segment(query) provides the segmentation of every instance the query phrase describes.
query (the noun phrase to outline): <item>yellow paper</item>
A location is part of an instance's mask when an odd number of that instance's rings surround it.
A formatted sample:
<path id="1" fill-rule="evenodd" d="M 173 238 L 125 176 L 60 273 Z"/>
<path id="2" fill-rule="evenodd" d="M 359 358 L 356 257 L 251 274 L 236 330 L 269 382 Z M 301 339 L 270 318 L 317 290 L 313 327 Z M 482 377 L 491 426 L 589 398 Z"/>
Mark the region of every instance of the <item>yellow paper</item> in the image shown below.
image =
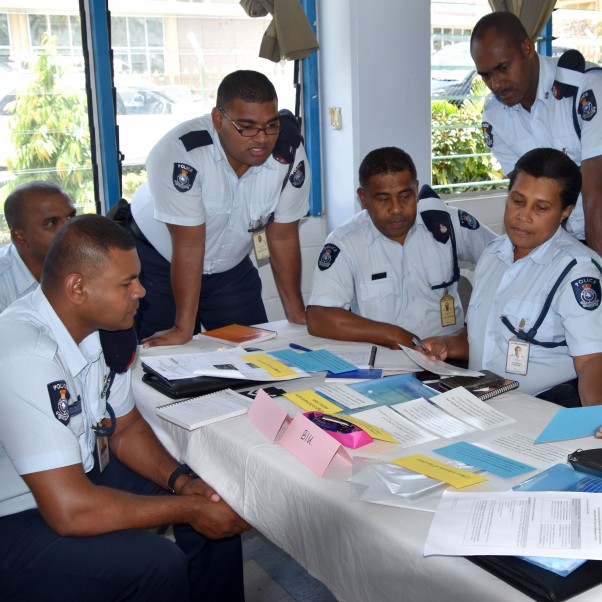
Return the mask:
<path id="1" fill-rule="evenodd" d="M 273 357 L 267 354 L 261 354 L 253 354 L 241 356 L 241 359 L 248 361 L 260 368 L 266 370 L 270 375 L 277 378 L 280 377 L 294 376 L 298 374 L 285 364 Z"/>
<path id="2" fill-rule="evenodd" d="M 458 489 L 488 480 L 487 478 L 462 469 L 455 468 L 443 462 L 438 461 L 420 454 L 417 454 L 392 460 L 392 463 L 396 464 L 402 467 L 424 475 L 447 483 Z"/>
<path id="3" fill-rule="evenodd" d="M 371 424 L 353 416 L 346 415 L 342 417 L 349 422 L 357 426 L 369 434 L 372 438 L 385 441 L 395 443 L 399 442 L 386 431 L 377 426 Z"/>
<path id="4" fill-rule="evenodd" d="M 285 393 L 284 396 L 297 405 L 307 411 L 318 411 L 327 414 L 334 414 L 342 411 L 342 409 L 327 399 L 323 397 L 313 390 L 304 390 L 304 391 Z"/>

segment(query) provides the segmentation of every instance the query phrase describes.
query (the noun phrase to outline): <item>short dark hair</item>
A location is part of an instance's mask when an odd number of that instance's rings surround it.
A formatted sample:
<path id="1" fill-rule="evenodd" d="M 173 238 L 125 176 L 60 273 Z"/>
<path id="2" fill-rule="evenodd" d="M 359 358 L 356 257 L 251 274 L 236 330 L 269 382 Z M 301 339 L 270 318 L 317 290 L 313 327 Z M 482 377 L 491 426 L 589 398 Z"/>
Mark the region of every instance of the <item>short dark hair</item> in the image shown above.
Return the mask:
<path id="1" fill-rule="evenodd" d="M 218 88 L 217 95 L 217 106 L 220 108 L 228 108 L 235 99 L 240 99 L 248 103 L 262 103 L 276 101 L 278 100 L 277 94 L 273 84 L 266 76 L 261 73 L 250 70 L 239 70 L 229 74 L 223 79 Z"/>
<path id="2" fill-rule="evenodd" d="M 105 266 L 108 260 L 108 252 L 114 249 L 129 251 L 135 248 L 135 243 L 132 237 L 124 228 L 113 221 L 103 216 L 94 214 L 87 214 L 74 217 L 65 224 L 53 241 L 46 256 L 41 277 L 42 288 L 46 289 L 61 283 L 64 277 L 72 273 L 80 273 L 84 275 L 89 275 Z"/>
<path id="3" fill-rule="evenodd" d="M 470 45 L 471 49 L 474 41 L 479 41 L 484 38 L 487 33 L 494 31 L 499 35 L 510 42 L 516 47 L 520 47 L 524 40 L 529 38 L 528 33 L 518 17 L 512 13 L 504 11 L 500 11 L 490 13 L 484 16 L 478 21 L 473 29 L 470 40 Z"/>
<path id="4" fill-rule="evenodd" d="M 53 183 L 45 181 L 33 181 L 21 185 L 16 188 L 7 196 L 4 206 L 4 212 L 6 221 L 9 229 L 21 229 L 25 227 L 27 215 L 27 205 L 29 200 L 33 200 L 37 197 L 52 196 L 58 194 L 62 195 L 71 200 L 67 194 L 57 185 Z"/>
<path id="5" fill-rule="evenodd" d="M 559 150 L 551 148 L 536 148 L 526 153 L 519 159 L 510 175 L 509 184 L 509 189 L 511 189 L 519 173 L 524 173 L 536 178 L 546 178 L 556 181 L 559 186 L 563 209 L 576 204 L 582 185 L 582 178 L 580 168 L 569 157 Z"/>
<path id="6" fill-rule="evenodd" d="M 412 159 L 408 153 L 396 147 L 384 147 L 370 151 L 363 160 L 359 168 L 359 182 L 362 187 L 366 186 L 370 177 L 374 175 L 381 174 L 397 173 L 403 171 L 409 171 L 413 180 L 417 180 L 417 173 L 415 165 Z"/>

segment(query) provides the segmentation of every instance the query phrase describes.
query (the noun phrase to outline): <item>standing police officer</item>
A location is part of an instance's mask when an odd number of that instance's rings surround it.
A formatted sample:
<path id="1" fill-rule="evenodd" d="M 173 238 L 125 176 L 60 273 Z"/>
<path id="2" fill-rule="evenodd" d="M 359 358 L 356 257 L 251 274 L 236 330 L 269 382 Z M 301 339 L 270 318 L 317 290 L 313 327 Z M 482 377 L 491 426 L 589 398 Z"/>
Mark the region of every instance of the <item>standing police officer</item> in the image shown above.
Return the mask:
<path id="1" fill-rule="evenodd" d="M 138 320 L 138 335 L 146 346 L 186 343 L 202 324 L 208 330 L 231 323 L 251 324 L 265 322 L 267 318 L 261 295 L 261 280 L 248 255 L 253 245 L 258 259 L 269 257 L 287 318 L 292 322 L 305 324 L 305 311 L 300 288 L 299 220 L 308 212 L 309 170 L 297 123 L 292 115 L 279 114 L 276 91 L 266 76 L 254 71 L 237 71 L 225 77 L 217 91 L 217 105 L 210 114 L 181 124 L 164 136 L 151 151 L 147 160 L 148 182 L 137 190 L 132 200 L 132 217 L 128 227 L 135 237 L 142 264 L 141 281 L 147 289 L 147 297 L 141 304 Z"/>

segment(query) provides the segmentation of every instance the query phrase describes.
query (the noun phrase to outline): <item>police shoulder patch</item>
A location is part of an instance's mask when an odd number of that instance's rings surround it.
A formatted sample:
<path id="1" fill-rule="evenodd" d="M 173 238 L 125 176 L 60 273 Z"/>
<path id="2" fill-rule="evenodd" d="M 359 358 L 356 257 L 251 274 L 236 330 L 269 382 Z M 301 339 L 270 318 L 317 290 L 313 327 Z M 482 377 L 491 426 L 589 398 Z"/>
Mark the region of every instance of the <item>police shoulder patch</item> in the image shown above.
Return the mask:
<path id="1" fill-rule="evenodd" d="M 571 282 L 571 286 L 577 302 L 584 310 L 592 311 L 598 308 L 600 304 L 601 294 L 601 286 L 599 278 L 587 277 L 579 278 Z"/>
<path id="2" fill-rule="evenodd" d="M 340 248 L 333 244 L 327 243 L 322 250 L 319 257 L 318 262 L 318 268 L 322 271 L 329 269 L 334 263 L 337 257 L 340 252 Z"/>
<path id="3" fill-rule="evenodd" d="M 578 113 L 583 121 L 589 121 L 593 119 L 597 112 L 597 105 L 596 101 L 595 96 L 591 89 L 583 92 L 580 98 L 578 106 Z"/>
<path id="4" fill-rule="evenodd" d="M 463 227 L 472 230 L 476 230 L 481 226 L 477 219 L 470 214 L 460 209 L 458 211 L 458 215 L 461 227 Z"/>
<path id="5" fill-rule="evenodd" d="M 305 161 L 301 160 L 294 169 L 290 175 L 289 180 L 294 188 L 301 188 L 305 180 L 305 169 L 304 162 Z"/>
<path id="6" fill-rule="evenodd" d="M 492 125 L 487 122 L 482 122 L 482 128 L 484 140 L 486 144 L 489 148 L 493 148 L 493 136 Z"/>
<path id="7" fill-rule="evenodd" d="M 54 381 L 47 384 L 52 410 L 56 418 L 65 425 L 68 425 L 70 420 L 69 403 L 70 395 L 65 381 Z"/>
<path id="8" fill-rule="evenodd" d="M 191 189 L 195 180 L 197 174 L 197 170 L 191 166 L 183 163 L 174 163 L 173 172 L 173 183 L 175 188 L 180 192 L 186 192 Z"/>

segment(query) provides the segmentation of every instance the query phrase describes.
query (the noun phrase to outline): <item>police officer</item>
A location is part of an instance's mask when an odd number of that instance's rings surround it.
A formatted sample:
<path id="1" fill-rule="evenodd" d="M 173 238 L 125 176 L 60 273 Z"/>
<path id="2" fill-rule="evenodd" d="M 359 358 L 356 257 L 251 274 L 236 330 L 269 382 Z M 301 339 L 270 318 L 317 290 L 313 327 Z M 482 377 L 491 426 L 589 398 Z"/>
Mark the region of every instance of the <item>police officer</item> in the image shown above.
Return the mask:
<path id="1" fill-rule="evenodd" d="M 132 218 L 127 226 L 135 237 L 142 264 L 141 280 L 148 292 L 138 314 L 138 335 L 146 346 L 185 343 L 202 326 L 210 329 L 233 323 L 249 324 L 265 322 L 267 318 L 261 295 L 261 280 L 248 255 L 253 245 L 258 260 L 269 257 L 287 318 L 292 322 L 305 323 L 305 310 L 300 289 L 299 219 L 308 212 L 309 170 L 297 123 L 292 114 L 279 115 L 275 88 L 265 76 L 255 71 L 237 71 L 225 77 L 217 91 L 217 105 L 210 114 L 181 124 L 164 136 L 151 151 L 147 161 L 148 181 L 137 190 L 132 200 Z"/>
<path id="2" fill-rule="evenodd" d="M 0 249 L 0 312 L 14 301 L 37 287 L 45 257 L 51 242 L 67 220 L 74 216 L 76 211 L 70 198 L 61 188 L 49 182 L 33 181 L 17 187 L 7 196 L 4 206 L 5 217 L 11 233 L 11 242 Z"/>
<path id="3" fill-rule="evenodd" d="M 471 38 L 471 53 L 477 70 L 492 93 L 486 102 L 482 124 L 485 141 L 501 164 L 504 174 L 508 175 L 522 154 L 536 147 L 550 147 L 559 149 L 581 166 L 583 177 L 582 198 L 578 202 L 567 224 L 568 230 L 598 253 L 602 253 L 602 119 L 599 115 L 597 104 L 602 97 L 602 71 L 598 69 L 572 74 L 571 81 L 575 82 L 576 99 L 571 96 L 555 99 L 560 96 L 555 80 L 557 76 L 557 59 L 537 55 L 533 42 L 516 16 L 507 12 L 494 12 L 480 19 L 473 30 Z"/>
<path id="4" fill-rule="evenodd" d="M 484 247 L 496 235 L 466 212 L 448 206 L 427 186 L 429 198 L 418 199 L 418 182 L 414 162 L 406 152 L 393 146 L 370 151 L 360 165 L 358 194 L 363 210 L 331 233 L 319 257 L 307 312 L 309 332 L 313 335 L 342 340 L 364 341 L 398 348 L 397 343 L 411 346 L 414 334 L 420 337 L 458 331 L 465 323 L 457 286 L 460 275 L 459 261 L 464 260 L 475 263 Z"/>
<path id="5" fill-rule="evenodd" d="M 244 599 L 240 538 L 235 536 L 249 527 L 217 494 L 185 465 L 180 465 L 166 452 L 133 404 L 130 371 L 115 375 L 101 346 L 98 328 L 123 331 L 131 328 L 143 289 L 138 279 L 139 263 L 132 238 L 120 227 L 102 216 L 86 215 L 71 219 L 56 237 L 47 255 L 39 288 L 12 304 L 0 317 L 0 374 L 5 402 L 0 407 L 0 587 L 4 599 L 51 600 L 240 600 Z M 146 529 L 174 522 L 175 543 Z"/>
<path id="6" fill-rule="evenodd" d="M 520 390 L 566 406 L 602 404 L 600 393 L 602 384 L 602 321 L 601 294 L 602 258 L 569 234 L 561 227 L 576 203 L 581 185 L 581 176 L 578 166 L 559 150 L 540 148 L 528 152 L 518 161 L 511 177 L 504 219 L 507 234 L 492 242 L 483 252 L 475 271 L 473 292 L 467 315 L 467 330 L 455 335 L 424 340 L 423 344 L 438 358 L 464 358 L 469 354 L 469 368 L 484 368 L 520 381 Z M 514 360 L 517 345 L 522 349 L 520 363 Z"/>

